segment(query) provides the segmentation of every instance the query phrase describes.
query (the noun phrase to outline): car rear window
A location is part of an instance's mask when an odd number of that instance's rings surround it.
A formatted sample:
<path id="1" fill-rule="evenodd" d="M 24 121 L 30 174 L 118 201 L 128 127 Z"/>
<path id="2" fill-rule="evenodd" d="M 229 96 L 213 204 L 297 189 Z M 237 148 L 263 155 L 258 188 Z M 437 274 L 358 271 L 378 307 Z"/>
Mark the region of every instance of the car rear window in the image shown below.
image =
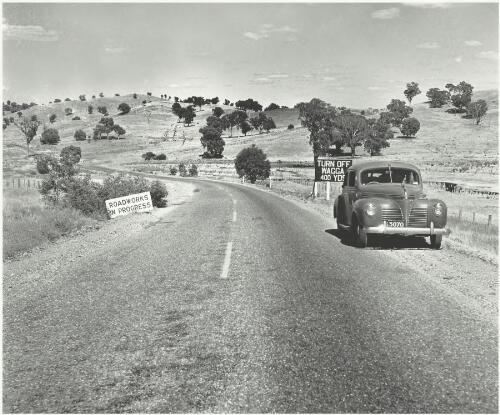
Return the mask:
<path id="1" fill-rule="evenodd" d="M 410 169 L 398 168 L 391 168 L 385 167 L 383 168 L 378 168 L 370 169 L 362 171 L 361 176 L 361 184 L 364 185 L 370 184 L 391 183 L 403 183 L 403 181 L 408 184 L 419 184 L 419 177 L 418 173 L 414 170 Z"/>

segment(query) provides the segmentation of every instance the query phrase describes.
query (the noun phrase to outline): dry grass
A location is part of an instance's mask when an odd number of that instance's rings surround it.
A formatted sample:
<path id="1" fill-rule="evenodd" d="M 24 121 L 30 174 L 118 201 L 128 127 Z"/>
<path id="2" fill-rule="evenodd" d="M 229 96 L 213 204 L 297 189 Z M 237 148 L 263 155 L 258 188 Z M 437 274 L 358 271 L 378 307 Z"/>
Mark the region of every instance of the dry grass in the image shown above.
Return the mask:
<path id="1" fill-rule="evenodd" d="M 19 254 L 26 252 L 78 229 L 95 224 L 95 220 L 90 219 L 74 209 L 52 208 L 45 207 L 38 192 L 34 190 L 14 189 L 8 189 L 3 192 L 3 247 L 4 259 L 13 257 Z"/>

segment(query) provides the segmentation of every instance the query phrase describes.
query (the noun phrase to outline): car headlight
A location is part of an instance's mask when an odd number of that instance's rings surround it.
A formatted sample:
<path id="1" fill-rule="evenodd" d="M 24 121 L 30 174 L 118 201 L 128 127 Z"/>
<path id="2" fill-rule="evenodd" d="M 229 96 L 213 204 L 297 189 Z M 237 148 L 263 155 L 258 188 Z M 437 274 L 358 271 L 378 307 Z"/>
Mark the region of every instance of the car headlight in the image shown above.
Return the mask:
<path id="1" fill-rule="evenodd" d="M 441 216 L 443 214 L 444 210 L 444 206 L 443 204 L 438 202 L 434 206 L 434 212 L 436 216 Z"/>
<path id="2" fill-rule="evenodd" d="M 376 211 L 376 205 L 372 203 L 368 203 L 365 208 L 365 212 L 368 216 L 372 216 L 375 215 Z"/>

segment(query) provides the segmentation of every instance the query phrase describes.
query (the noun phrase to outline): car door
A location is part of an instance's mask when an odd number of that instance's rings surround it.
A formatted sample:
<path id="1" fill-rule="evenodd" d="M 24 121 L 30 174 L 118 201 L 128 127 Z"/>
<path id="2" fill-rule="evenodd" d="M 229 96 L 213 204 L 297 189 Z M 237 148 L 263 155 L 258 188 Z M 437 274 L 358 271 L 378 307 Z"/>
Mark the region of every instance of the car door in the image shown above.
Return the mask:
<path id="1" fill-rule="evenodd" d="M 343 187 L 343 193 L 342 191 L 344 208 L 343 214 L 344 213 L 343 221 L 346 225 L 350 225 L 353 211 L 352 206 L 355 200 L 356 189 L 355 184 L 355 171 L 348 171 L 346 177 Z"/>

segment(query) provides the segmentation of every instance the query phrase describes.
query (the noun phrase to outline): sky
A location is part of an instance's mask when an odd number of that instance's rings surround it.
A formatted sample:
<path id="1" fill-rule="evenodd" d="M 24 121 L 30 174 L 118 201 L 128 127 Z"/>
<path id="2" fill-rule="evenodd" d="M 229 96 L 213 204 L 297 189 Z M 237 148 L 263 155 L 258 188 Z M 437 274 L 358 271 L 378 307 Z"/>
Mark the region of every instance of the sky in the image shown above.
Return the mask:
<path id="1" fill-rule="evenodd" d="M 77 98 L 80 94 L 95 95 L 102 91 L 106 95 L 151 92 L 155 95 L 220 97 L 234 101 L 251 97 L 265 106 L 272 102 L 289 106 L 317 97 L 336 106 L 356 108 L 383 108 L 393 98 L 404 99 L 403 92 L 408 81 L 418 82 L 423 93 L 413 102 L 425 101 L 425 92 L 432 87 L 444 88 L 447 83 L 470 82 L 476 90 L 498 89 L 498 4 L 491 3 L 198 3 L 3 3 L 3 101 L 48 103 L 54 99 Z"/>

